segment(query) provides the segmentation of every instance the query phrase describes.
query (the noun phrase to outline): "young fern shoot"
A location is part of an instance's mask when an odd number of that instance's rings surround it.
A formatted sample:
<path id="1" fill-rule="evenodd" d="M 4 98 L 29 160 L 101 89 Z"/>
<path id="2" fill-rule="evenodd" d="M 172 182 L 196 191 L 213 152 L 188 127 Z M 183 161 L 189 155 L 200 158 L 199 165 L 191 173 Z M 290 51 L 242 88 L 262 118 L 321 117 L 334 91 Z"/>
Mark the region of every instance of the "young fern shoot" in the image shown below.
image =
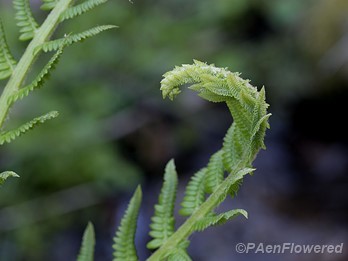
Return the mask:
<path id="1" fill-rule="evenodd" d="M 226 102 L 234 120 L 224 139 L 222 148 L 212 155 L 207 166 L 203 168 L 193 175 L 187 186 L 181 209 L 180 214 L 189 218 L 175 231 L 174 226 L 174 215 L 173 211 L 177 185 L 177 176 L 173 159 L 168 163 L 165 172 L 163 185 L 150 227 L 150 235 L 153 239 L 147 244 L 147 248 L 156 250 L 147 260 L 151 261 L 166 260 L 191 260 L 186 250 L 189 244 L 188 238 L 192 233 L 203 230 L 211 226 L 222 224 L 235 217 L 241 215 L 247 218 L 247 212 L 242 209 L 236 209 L 221 213 L 216 213 L 215 209 L 225 200 L 228 195 L 235 196 L 245 175 L 256 171 L 252 167 L 252 163 L 260 149 L 265 149 L 264 140 L 266 129 L 269 128 L 268 120 L 271 115 L 267 113 L 268 105 L 265 100 L 265 92 L 264 87 L 259 91 L 246 80 L 240 78 L 238 73 L 233 73 L 224 68 L 220 68 L 196 60 L 193 65 L 184 65 L 164 74 L 164 78 L 161 82 L 161 89 L 164 97 L 174 98 L 180 91 L 179 87 L 189 84 L 191 89 L 198 92 L 199 96 L 211 102 Z M 136 195 L 140 193 L 138 188 L 130 203 L 116 235 L 115 260 L 138 260 L 134 243 L 134 236 L 141 197 Z M 131 231 L 128 235 L 125 231 Z"/>
<path id="2" fill-rule="evenodd" d="M 29 41 L 26 49 L 21 57 L 18 61 L 14 58 L 7 43 L 5 33 L 4 27 L 0 18 L 0 81 L 8 79 L 0 97 L 0 145 L 10 142 L 34 127 L 58 116 L 57 112 L 53 111 L 33 119 L 14 130 L 4 130 L 4 125 L 5 121 L 8 117 L 9 110 L 15 102 L 24 98 L 34 91 L 42 87 L 61 56 L 65 47 L 93 36 L 105 31 L 117 27 L 112 25 L 103 25 L 95 27 L 80 33 L 65 35 L 64 37 L 56 39 L 51 39 L 55 30 L 63 21 L 70 20 L 91 10 L 108 1 L 106 0 L 88 0 L 76 5 L 73 4 L 74 0 L 44 0 L 41 9 L 49 12 L 46 18 L 41 25 L 38 25 L 30 8 L 30 4 L 29 0 L 13 0 L 13 4 L 16 11 L 15 17 L 20 35 L 18 40 L 25 41 Z M 26 85 L 24 83 L 33 64 L 41 52 L 49 52 L 55 51 L 52 57 L 30 84 Z M 15 173 L 7 171 L 0 174 L 0 183 L 3 183 L 8 176 L 14 176 Z"/>

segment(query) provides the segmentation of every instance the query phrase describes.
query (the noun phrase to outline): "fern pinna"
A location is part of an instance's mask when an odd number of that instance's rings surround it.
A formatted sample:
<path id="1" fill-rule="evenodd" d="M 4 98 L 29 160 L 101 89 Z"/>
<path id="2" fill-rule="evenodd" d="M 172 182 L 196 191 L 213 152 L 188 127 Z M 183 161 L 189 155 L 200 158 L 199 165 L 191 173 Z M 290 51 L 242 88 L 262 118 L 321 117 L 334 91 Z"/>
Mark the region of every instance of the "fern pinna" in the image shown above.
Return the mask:
<path id="1" fill-rule="evenodd" d="M 10 142 L 34 127 L 44 122 L 57 116 L 58 112 L 52 112 L 36 118 L 14 130 L 4 130 L 4 124 L 8 116 L 9 109 L 17 101 L 27 96 L 33 91 L 42 87 L 44 83 L 57 63 L 65 47 L 98 34 L 109 29 L 116 28 L 112 25 L 103 25 L 92 28 L 80 33 L 71 33 L 60 38 L 52 39 L 52 35 L 60 23 L 66 20 L 70 20 L 91 10 L 108 1 L 106 0 L 87 0 L 75 5 L 73 0 L 42 0 L 41 10 L 50 11 L 46 18 L 40 26 L 36 20 L 31 10 L 29 0 L 13 0 L 15 12 L 15 19 L 20 32 L 19 40 L 24 41 L 29 41 L 26 49 L 20 59 L 17 61 L 12 54 L 6 40 L 5 31 L 2 20 L 0 18 L 0 80 L 8 80 L 4 88 L 0 98 L 0 145 Z M 55 51 L 51 58 L 41 71 L 29 84 L 25 84 L 30 69 L 41 52 L 49 52 Z M 0 174 L 0 183 L 4 182 L 6 178 L 14 176 L 14 173 L 8 171 Z"/>
<path id="2" fill-rule="evenodd" d="M 222 224 L 235 217 L 241 215 L 247 218 L 247 212 L 242 209 L 236 209 L 221 213 L 216 213 L 215 209 L 228 195 L 235 196 L 245 175 L 256 171 L 252 166 L 252 162 L 261 148 L 265 149 L 264 140 L 266 129 L 269 128 L 268 120 L 271 114 L 267 113 L 268 105 L 265 100 L 265 92 L 264 87 L 259 91 L 246 80 L 242 79 L 238 73 L 233 73 L 224 68 L 219 68 L 196 60 L 193 65 L 184 65 L 166 73 L 161 83 L 161 89 L 164 97 L 174 98 L 180 91 L 180 87 L 184 85 L 190 85 L 189 88 L 197 92 L 200 97 L 212 102 L 226 102 L 234 120 L 224 139 L 222 148 L 212 155 L 206 167 L 195 173 L 187 185 L 185 195 L 181 204 L 180 214 L 189 218 L 175 231 L 174 205 L 178 180 L 173 159 L 169 162 L 165 168 L 164 182 L 160 193 L 158 205 L 156 204 L 150 227 L 150 235 L 152 239 L 146 246 L 155 252 L 146 260 L 152 261 L 159 260 L 181 261 L 191 260 L 186 250 L 189 245 L 189 236 L 196 231 L 201 231 L 211 226 Z M 141 191 L 138 187 L 128 206 L 126 212 L 116 233 L 114 248 L 114 261 L 125 261 L 138 260 L 134 243 L 134 239 L 141 198 Z"/>

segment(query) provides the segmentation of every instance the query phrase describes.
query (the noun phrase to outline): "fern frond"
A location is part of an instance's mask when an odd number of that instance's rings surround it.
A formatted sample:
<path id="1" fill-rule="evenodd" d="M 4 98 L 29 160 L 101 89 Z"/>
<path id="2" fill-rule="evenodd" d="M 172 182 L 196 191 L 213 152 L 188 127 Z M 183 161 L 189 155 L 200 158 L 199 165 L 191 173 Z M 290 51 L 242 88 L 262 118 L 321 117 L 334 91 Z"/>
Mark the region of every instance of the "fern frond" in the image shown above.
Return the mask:
<path id="1" fill-rule="evenodd" d="M 8 78 L 12 73 L 16 64 L 16 62 L 12 55 L 10 51 L 6 40 L 4 28 L 1 19 L 0 20 L 0 80 Z"/>
<path id="2" fill-rule="evenodd" d="M 95 234 L 93 226 L 94 225 L 90 222 L 89 222 L 84 232 L 82 243 L 79 254 L 77 258 L 77 261 L 93 261 L 94 259 L 94 254 L 95 238 Z"/>
<path id="3" fill-rule="evenodd" d="M 0 145 L 2 145 L 6 142 L 7 143 L 9 143 L 28 131 L 41 124 L 48 120 L 52 119 L 58 116 L 58 112 L 56 111 L 51 111 L 51 112 L 36 118 L 24 124 L 18 128 L 14 130 L 1 132 L 0 135 Z"/>
<path id="4" fill-rule="evenodd" d="M 142 198 L 142 194 L 140 186 L 138 186 L 128 206 L 124 216 L 114 238 L 114 242 L 113 249 L 115 250 L 113 255 L 114 255 L 113 261 L 137 261 L 138 259 L 136 249 L 134 243 L 135 234 L 136 230 L 137 223 L 137 219 Z"/>
<path id="5" fill-rule="evenodd" d="M 150 226 L 151 230 L 149 234 L 153 239 L 147 244 L 147 248 L 151 249 L 155 249 L 159 247 L 173 234 L 174 230 L 174 207 L 176 195 L 177 183 L 178 183 L 176 170 L 175 169 L 175 165 L 173 160 L 170 160 L 166 165 L 164 177 L 164 181 L 159 198 L 159 202 L 155 206 L 155 215 L 151 218 L 152 222 Z"/>
<path id="6" fill-rule="evenodd" d="M 197 221 L 193 228 L 194 231 L 202 231 L 211 226 L 221 225 L 225 223 L 229 220 L 239 215 L 243 215 L 246 218 L 248 218 L 248 215 L 246 211 L 242 209 L 236 209 L 221 214 L 207 217 L 205 217 Z"/>
<path id="7" fill-rule="evenodd" d="M 98 6 L 108 1 L 109 0 L 88 0 L 84 2 L 75 6 L 68 8 L 61 16 L 61 21 L 68 20 L 66 19 L 71 19 L 82 14 L 91 10 L 97 6 Z"/>
<path id="8" fill-rule="evenodd" d="M 262 147 L 260 142 L 264 140 L 265 129 L 268 125 L 267 103 L 265 101 L 263 88 L 260 92 L 246 80 L 242 79 L 239 74 L 230 72 L 225 68 L 220 68 L 197 61 L 190 65 L 185 64 L 164 74 L 161 83 L 161 87 L 163 98 L 168 97 L 172 100 L 180 91 L 180 87 L 187 84 L 203 98 L 215 102 L 225 102 L 228 106 L 234 120 L 225 137 L 222 149 L 212 157 L 207 167 L 196 173 L 187 186 L 180 213 L 190 216 L 180 227 L 148 260 L 153 261 L 161 260 L 174 252 L 179 242 L 186 240 L 195 230 L 202 230 L 209 226 L 223 223 L 234 216 L 241 214 L 246 216 L 246 212 L 242 210 L 234 210 L 218 215 L 213 213 L 214 209 L 224 201 L 228 194 L 235 195 L 245 175 L 254 172 L 250 165 L 258 152 Z M 229 171 L 228 177 L 224 178 L 224 171 Z M 205 192 L 212 193 L 205 199 Z"/>
<path id="9" fill-rule="evenodd" d="M 2 185 L 5 181 L 7 178 L 12 177 L 19 177 L 19 175 L 12 171 L 7 171 L 0 173 L 0 185 Z"/>
<path id="10" fill-rule="evenodd" d="M 54 51 L 60 48 L 61 45 L 65 42 L 67 46 L 77 42 L 79 42 L 96 35 L 106 30 L 117 28 L 117 26 L 111 25 L 101 25 L 103 26 L 98 26 L 85 31 L 80 33 L 76 34 L 69 35 L 64 38 L 62 38 L 54 40 L 44 43 L 41 47 L 44 52 Z"/>
<path id="11" fill-rule="evenodd" d="M 47 79 L 49 78 L 50 74 L 53 70 L 58 62 L 60 57 L 63 52 L 63 49 L 65 45 L 63 44 L 53 56 L 30 85 L 24 87 L 13 93 L 8 99 L 8 105 L 11 106 L 15 101 L 20 100 L 29 95 L 30 92 L 36 89 L 38 89 L 42 87 Z"/>
<path id="12" fill-rule="evenodd" d="M 222 159 L 223 154 L 223 150 L 219 150 L 219 151 L 212 155 L 208 164 L 206 177 L 205 180 L 205 188 L 207 193 L 213 193 L 216 188 L 220 185 L 224 178 L 224 172 L 223 157 Z"/>
<path id="13" fill-rule="evenodd" d="M 230 187 L 229 186 L 228 194 L 230 194 L 232 198 L 236 195 L 242 183 L 243 179 L 243 178 L 245 175 L 253 173 L 256 170 L 252 168 L 244 168 L 237 172 L 236 175 L 233 176 L 233 181 Z"/>
<path id="14" fill-rule="evenodd" d="M 13 0 L 14 7 L 17 11 L 15 17 L 15 18 L 18 22 L 17 23 L 20 29 L 20 35 L 19 40 L 25 41 L 33 38 L 38 27 L 38 25 L 34 18 L 30 8 L 29 0 Z"/>
<path id="15" fill-rule="evenodd" d="M 195 174 L 191 179 L 186 188 L 185 195 L 181 204 L 181 209 L 179 210 L 179 214 L 183 216 L 189 216 L 197 209 L 198 209 L 205 199 L 205 180 L 207 172 L 207 168 L 204 168 L 199 171 L 195 173 Z"/>
<path id="16" fill-rule="evenodd" d="M 42 0 L 43 3 L 40 8 L 43 10 L 47 10 L 46 11 L 53 9 L 56 5 L 59 0 Z"/>

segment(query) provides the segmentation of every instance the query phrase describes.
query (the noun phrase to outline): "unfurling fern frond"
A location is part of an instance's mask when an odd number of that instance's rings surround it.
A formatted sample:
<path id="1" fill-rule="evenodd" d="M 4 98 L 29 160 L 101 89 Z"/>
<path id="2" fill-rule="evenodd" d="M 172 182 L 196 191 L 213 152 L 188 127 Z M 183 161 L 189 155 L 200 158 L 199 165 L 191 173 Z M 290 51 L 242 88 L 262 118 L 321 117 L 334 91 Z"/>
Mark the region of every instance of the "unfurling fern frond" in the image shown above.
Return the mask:
<path id="1" fill-rule="evenodd" d="M 84 232 L 82 243 L 79 254 L 77 258 L 77 261 L 93 261 L 94 259 L 94 254 L 95 238 L 95 234 L 93 224 L 90 222 L 89 222 Z"/>
<path id="2" fill-rule="evenodd" d="M 16 62 L 12 55 L 10 51 L 6 40 L 5 33 L 1 19 L 0 20 L 0 80 L 8 78 L 12 73 L 16 64 Z"/>
<path id="3" fill-rule="evenodd" d="M 8 99 L 8 105 L 11 106 L 14 102 L 23 98 L 27 96 L 33 90 L 41 88 L 45 82 L 45 80 L 49 78 L 50 74 L 55 67 L 55 66 L 58 62 L 60 57 L 63 52 L 64 45 L 65 44 L 61 45 L 57 52 L 56 52 L 38 75 L 31 84 L 20 89 L 11 95 Z"/>
<path id="4" fill-rule="evenodd" d="M 224 213 L 212 216 L 204 217 L 196 222 L 192 229 L 195 231 L 202 231 L 211 226 L 220 225 L 224 224 L 225 223 L 229 220 L 239 215 L 243 215 L 246 218 L 248 218 L 248 215 L 246 211 L 242 209 L 236 209 Z"/>
<path id="5" fill-rule="evenodd" d="M 51 111 L 51 112 L 36 118 L 24 124 L 18 128 L 14 130 L 6 131 L 0 133 L 0 145 L 2 145 L 6 142 L 7 143 L 9 143 L 14 140 L 18 137 L 23 134 L 46 121 L 57 117 L 59 112 L 55 111 Z"/>
<path id="6" fill-rule="evenodd" d="M 215 101 L 224 101 L 228 106 L 234 119 L 234 121 L 224 140 L 223 153 L 224 168 L 229 172 L 235 171 L 237 165 L 249 166 L 257 153 L 264 146 L 262 146 L 266 129 L 268 125 L 267 120 L 270 115 L 265 113 L 268 106 L 264 99 L 264 92 L 258 92 L 256 88 L 250 85 L 249 81 L 240 78 L 238 73 L 234 73 L 230 72 L 224 68 L 220 68 L 197 61 L 191 65 L 184 65 L 164 74 L 164 78 L 161 82 L 161 89 L 164 97 L 168 96 L 172 100 L 180 91 L 179 87 L 184 84 L 193 84 L 190 88 L 196 91 L 204 98 Z M 262 128 L 257 126 L 262 118 Z M 257 132 L 253 133 L 254 129 Z"/>
<path id="7" fill-rule="evenodd" d="M 53 9 L 56 5 L 59 0 L 42 0 L 43 3 L 40 8 L 43 10 L 47 10 L 46 11 Z"/>
<path id="8" fill-rule="evenodd" d="M 21 32 L 19 39 L 23 41 L 29 40 L 33 38 L 35 34 L 35 32 L 38 27 L 38 25 L 33 16 L 30 7 L 29 0 L 13 0 L 14 8 L 17 10 L 15 18 L 18 21 L 17 24 L 20 28 L 20 34 Z"/>
<path id="9" fill-rule="evenodd" d="M 98 6 L 108 1 L 109 0 L 88 0 L 84 2 L 75 6 L 68 8 L 61 16 L 61 21 L 68 20 L 66 19 L 71 19 L 82 14 L 91 10 L 97 6 Z"/>
<path id="10" fill-rule="evenodd" d="M 142 198 L 142 194 L 140 185 L 136 190 L 130 202 L 123 218 L 114 238 L 114 243 L 113 247 L 115 251 L 114 252 L 114 257 L 113 261 L 137 261 L 138 259 L 136 249 L 134 243 L 135 233 L 136 231 L 137 219 Z"/>
<path id="11" fill-rule="evenodd" d="M 191 179 L 186 188 L 185 195 L 183 200 L 181 204 L 182 207 L 178 213 L 184 216 L 190 216 L 195 210 L 199 208 L 204 201 L 205 199 L 205 181 L 207 170 L 207 168 L 203 168 L 194 175 Z"/>
<path id="12" fill-rule="evenodd" d="M 111 25 L 101 25 L 103 26 L 98 26 L 85 31 L 80 33 L 76 34 L 69 35 L 64 38 L 62 38 L 54 40 L 44 43 L 41 47 L 44 52 L 54 51 L 60 48 L 64 42 L 65 42 L 67 46 L 77 42 L 79 42 L 96 35 L 106 30 L 117 28 L 117 26 Z"/>
<path id="13" fill-rule="evenodd" d="M 7 171 L 0 173 L 0 185 L 2 185 L 5 181 L 7 178 L 12 177 L 19 177 L 19 175 L 12 171 Z"/>
<path id="14" fill-rule="evenodd" d="M 151 230 L 149 234 L 153 239 L 147 244 L 147 248 L 151 249 L 155 249 L 161 246 L 174 232 L 174 207 L 176 195 L 177 185 L 177 174 L 175 168 L 174 161 L 172 160 L 168 162 L 168 163 L 165 169 L 164 181 L 159 198 L 159 202 L 155 206 L 155 215 L 151 218 L 152 222 L 150 226 Z"/>

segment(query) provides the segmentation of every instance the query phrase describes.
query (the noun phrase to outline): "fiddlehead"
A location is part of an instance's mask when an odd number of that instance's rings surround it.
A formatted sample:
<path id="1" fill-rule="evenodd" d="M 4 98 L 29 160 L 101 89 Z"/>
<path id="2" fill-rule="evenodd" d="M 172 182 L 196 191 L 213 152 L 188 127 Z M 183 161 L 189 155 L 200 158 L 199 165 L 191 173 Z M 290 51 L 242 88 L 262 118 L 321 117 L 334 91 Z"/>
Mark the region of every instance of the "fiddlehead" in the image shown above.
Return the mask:
<path id="1" fill-rule="evenodd" d="M 264 143 L 265 131 L 269 128 L 268 119 L 271 114 L 267 114 L 268 105 L 265 100 L 265 92 L 264 87 L 259 91 L 246 80 L 242 79 L 239 74 L 230 72 L 225 68 L 219 68 L 195 60 L 193 65 L 184 65 L 166 73 L 161 83 L 161 89 L 164 97 L 172 99 L 180 93 L 180 87 L 189 83 L 189 89 L 197 91 L 199 96 L 211 102 L 226 102 L 234 120 L 226 134 L 223 143 L 222 148 L 211 157 L 207 166 L 196 173 L 187 185 L 184 198 L 181 204 L 182 208 L 179 213 L 189 217 L 174 233 L 173 229 L 173 200 L 175 196 L 175 189 L 177 185 L 176 174 L 168 174 L 168 169 L 173 163 L 169 162 L 166 169 L 165 178 L 158 204 L 156 206 L 150 233 L 154 239 L 148 245 L 148 249 L 158 248 L 147 260 L 191 260 L 186 251 L 189 242 L 188 238 L 194 231 L 201 231 L 210 226 L 219 225 L 236 216 L 241 215 L 247 217 L 247 211 L 238 208 L 218 215 L 214 210 L 230 193 L 233 197 L 237 192 L 244 176 L 256 170 L 250 167 L 256 155 L 261 148 L 265 148 Z"/>

